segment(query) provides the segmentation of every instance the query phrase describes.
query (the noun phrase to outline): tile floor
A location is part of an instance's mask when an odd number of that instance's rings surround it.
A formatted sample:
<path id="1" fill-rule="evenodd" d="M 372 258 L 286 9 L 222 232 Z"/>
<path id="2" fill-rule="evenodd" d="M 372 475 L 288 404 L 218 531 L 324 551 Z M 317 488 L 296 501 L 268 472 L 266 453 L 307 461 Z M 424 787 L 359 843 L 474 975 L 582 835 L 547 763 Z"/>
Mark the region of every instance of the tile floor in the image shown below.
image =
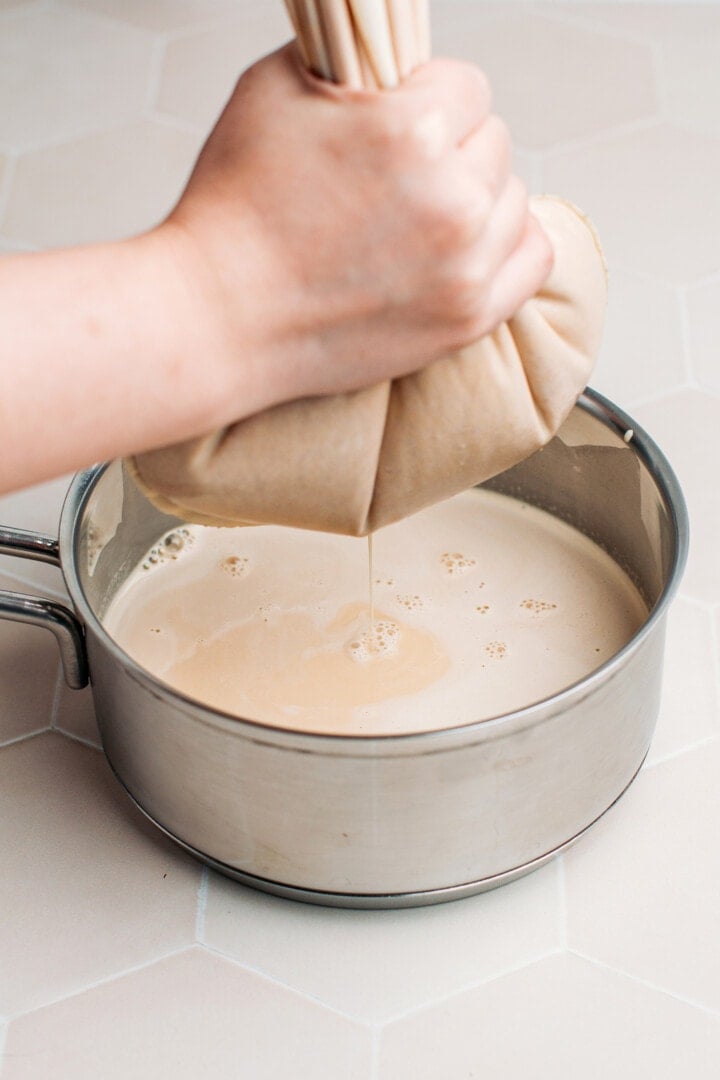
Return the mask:
<path id="1" fill-rule="evenodd" d="M 625 800 L 577 848 L 533 876 L 492 894 L 433 909 L 372 913 L 314 909 L 256 894 L 206 872 L 151 831 L 125 801 L 100 754 L 89 693 L 74 694 L 61 683 L 53 640 L 41 632 L 0 623 L 0 1044 L 2 1080 L 73 1080 L 322 1077 L 374 1080 L 455 1080 L 475 1076 L 569 1080 L 716 1078 L 720 1072 L 720 727 L 718 720 L 720 599 L 718 459 L 720 450 L 720 4 L 529 3 L 434 0 L 436 51 L 473 58 L 486 66 L 517 140 L 519 169 L 535 189 L 554 190 L 580 203 L 599 225 L 611 267 L 611 292 L 606 339 L 593 383 L 636 416 L 667 452 L 686 490 L 694 529 L 689 569 L 670 620 L 666 682 L 657 735 L 646 768 Z M 114 237 L 152 224 L 173 203 L 210 123 L 241 68 L 287 36 L 280 0 L 0 0 L 0 252 Z M 0 499 L 0 522 L 53 532 L 67 480 Z M 57 570 L 6 559 L 0 586 L 63 595 Z"/>

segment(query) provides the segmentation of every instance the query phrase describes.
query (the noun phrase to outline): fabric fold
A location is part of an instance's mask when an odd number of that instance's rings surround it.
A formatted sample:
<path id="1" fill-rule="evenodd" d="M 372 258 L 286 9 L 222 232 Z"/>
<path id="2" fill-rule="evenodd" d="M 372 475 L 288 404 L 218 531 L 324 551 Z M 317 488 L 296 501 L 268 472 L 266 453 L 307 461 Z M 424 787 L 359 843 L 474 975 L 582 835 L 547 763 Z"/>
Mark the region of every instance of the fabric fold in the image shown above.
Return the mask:
<path id="1" fill-rule="evenodd" d="M 586 384 L 600 343 L 606 303 L 606 271 L 594 230 L 580 212 L 563 201 L 544 196 L 532 200 L 532 208 L 550 238 L 555 252 L 555 264 L 547 283 L 513 318 L 479 341 L 408 376 L 353 393 L 288 402 L 209 436 L 139 455 L 129 461 L 130 470 L 149 499 L 162 510 L 190 521 L 211 525 L 276 524 L 361 536 L 503 472 L 544 445 L 557 431 Z"/>

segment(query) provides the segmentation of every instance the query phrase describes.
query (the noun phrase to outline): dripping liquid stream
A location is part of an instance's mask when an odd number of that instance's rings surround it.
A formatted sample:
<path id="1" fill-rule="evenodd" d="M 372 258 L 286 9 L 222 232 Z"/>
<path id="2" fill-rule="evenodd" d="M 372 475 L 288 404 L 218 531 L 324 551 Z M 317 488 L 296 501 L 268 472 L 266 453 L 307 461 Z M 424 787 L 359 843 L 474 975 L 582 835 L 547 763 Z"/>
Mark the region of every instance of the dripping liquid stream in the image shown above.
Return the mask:
<path id="1" fill-rule="evenodd" d="M 374 593 L 373 570 L 373 534 L 369 533 L 367 539 L 368 543 L 367 547 L 368 551 L 368 593 L 370 624 L 370 640 L 374 641 Z"/>

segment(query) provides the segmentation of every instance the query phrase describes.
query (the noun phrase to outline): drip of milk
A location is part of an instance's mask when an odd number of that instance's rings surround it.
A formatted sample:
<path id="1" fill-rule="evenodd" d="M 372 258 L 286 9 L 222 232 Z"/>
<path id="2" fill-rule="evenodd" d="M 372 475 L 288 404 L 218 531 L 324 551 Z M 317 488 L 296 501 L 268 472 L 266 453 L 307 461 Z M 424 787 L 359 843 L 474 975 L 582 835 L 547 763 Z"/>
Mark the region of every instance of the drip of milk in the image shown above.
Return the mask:
<path id="1" fill-rule="evenodd" d="M 353 538 L 274 527 L 240 529 L 182 528 L 159 540 L 119 590 L 106 615 L 106 627 L 122 648 L 148 671 L 190 697 L 234 715 L 307 731 L 369 735 L 438 729 L 497 716 L 547 698 L 584 677 L 617 652 L 646 620 L 647 608 L 631 581 L 609 556 L 586 537 L 545 512 L 492 492 L 471 490 L 374 534 L 364 559 L 362 542 Z"/>
<path id="2" fill-rule="evenodd" d="M 369 533 L 367 537 L 368 573 L 368 591 L 370 622 L 370 632 L 372 638 L 375 632 L 374 605 L 373 559 L 373 534 Z"/>

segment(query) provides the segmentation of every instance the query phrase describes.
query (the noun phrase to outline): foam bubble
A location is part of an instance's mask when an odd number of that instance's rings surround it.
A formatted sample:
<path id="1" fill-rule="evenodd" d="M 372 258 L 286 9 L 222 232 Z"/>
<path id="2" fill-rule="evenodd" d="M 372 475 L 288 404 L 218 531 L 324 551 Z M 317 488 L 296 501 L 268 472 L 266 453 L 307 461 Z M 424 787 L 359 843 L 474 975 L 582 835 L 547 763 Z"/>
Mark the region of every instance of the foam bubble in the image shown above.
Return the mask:
<path id="1" fill-rule="evenodd" d="M 240 578 L 247 576 L 251 568 L 251 561 L 248 556 L 230 555 L 220 561 L 220 568 L 231 577 Z"/>
<path id="2" fill-rule="evenodd" d="M 466 556 L 459 552 L 444 552 L 440 558 L 440 562 L 447 573 L 451 576 L 457 576 L 470 572 L 477 564 L 477 560 L 471 557 Z"/>
<path id="3" fill-rule="evenodd" d="M 506 643 L 501 641 L 491 641 L 485 647 L 485 651 L 491 659 L 501 660 L 505 658 L 508 652 L 508 648 Z"/>
<path id="4" fill-rule="evenodd" d="M 419 594 L 410 594 L 404 595 L 398 594 L 395 598 L 398 604 L 410 611 L 415 611 L 423 609 L 425 605 L 425 601 Z"/>
<path id="5" fill-rule="evenodd" d="M 396 653 L 399 645 L 400 629 L 399 625 L 389 620 L 376 620 L 372 628 L 355 637 L 347 646 L 347 650 L 350 656 L 355 662 L 366 663 L 374 659 L 390 657 Z"/>
<path id="6" fill-rule="evenodd" d="M 142 562 L 142 570 L 149 570 L 155 567 L 177 559 L 181 553 L 194 544 L 195 538 L 187 527 L 173 530 L 159 540 L 157 544 L 150 549 Z"/>
<path id="7" fill-rule="evenodd" d="M 536 617 L 557 609 L 558 605 L 554 602 L 529 598 L 524 600 L 520 603 L 520 607 Z"/>

